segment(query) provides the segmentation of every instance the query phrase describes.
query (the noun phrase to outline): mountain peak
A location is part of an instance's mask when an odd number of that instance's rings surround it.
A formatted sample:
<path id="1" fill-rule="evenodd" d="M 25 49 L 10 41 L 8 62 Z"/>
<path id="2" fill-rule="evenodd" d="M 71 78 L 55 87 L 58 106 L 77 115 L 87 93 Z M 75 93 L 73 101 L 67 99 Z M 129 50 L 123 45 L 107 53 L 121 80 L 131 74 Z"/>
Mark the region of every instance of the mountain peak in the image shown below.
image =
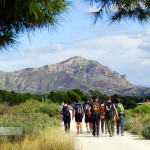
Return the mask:
<path id="1" fill-rule="evenodd" d="M 61 62 L 59 62 L 64 64 L 65 63 L 70 63 L 68 64 L 72 63 L 76 62 L 74 63 L 79 62 L 83 62 L 88 61 L 86 59 L 81 57 L 82 56 L 76 56 L 72 57 L 68 59 Z"/>
<path id="2" fill-rule="evenodd" d="M 112 70 L 110 67 L 101 65 L 98 61 L 91 60 L 83 58 L 79 56 L 75 56 L 68 59 L 58 63 L 50 65 L 46 65 L 42 67 L 38 68 L 29 68 L 19 71 L 11 73 L 1 74 L 0 72 L 0 86 L 2 89 L 13 90 L 19 92 L 30 92 L 35 93 L 48 92 L 52 90 L 66 90 L 74 88 L 78 88 L 82 90 L 95 89 L 99 90 L 105 93 L 113 94 L 123 89 L 132 88 L 135 86 L 132 83 L 128 82 L 127 78 L 125 75 L 121 75 L 117 72 Z"/>

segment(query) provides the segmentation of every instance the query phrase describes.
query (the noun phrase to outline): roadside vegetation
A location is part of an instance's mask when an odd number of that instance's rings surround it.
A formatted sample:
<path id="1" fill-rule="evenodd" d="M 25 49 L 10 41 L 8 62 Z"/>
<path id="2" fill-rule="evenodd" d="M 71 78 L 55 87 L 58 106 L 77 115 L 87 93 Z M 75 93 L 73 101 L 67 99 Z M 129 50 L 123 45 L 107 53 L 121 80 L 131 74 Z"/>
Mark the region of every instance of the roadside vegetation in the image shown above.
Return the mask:
<path id="1" fill-rule="evenodd" d="M 38 136 L 29 136 L 29 135 L 24 138 L 25 139 L 18 141 L 20 140 L 13 142 L 9 142 L 11 141 L 7 139 L 3 137 L 3 139 L 1 136 L 0 143 L 0 149 L 5 150 L 62 150 L 74 150 L 74 140 L 72 136 L 68 134 L 63 134 L 62 132 L 55 128 L 51 128 L 53 129 L 46 129 L 46 130 L 41 132 Z"/>
<path id="2" fill-rule="evenodd" d="M 74 100 L 78 99 L 82 103 L 86 100 L 87 96 L 98 96 L 100 100 L 105 100 L 108 96 L 98 91 L 90 90 L 86 93 L 78 89 L 73 89 L 66 92 L 62 91 L 50 91 L 49 93 L 45 93 L 37 95 L 34 95 L 30 93 L 17 93 L 13 91 L 9 92 L 5 90 L 0 90 L 0 127 L 22 127 L 22 135 L 15 135 L 8 136 L 0 135 L 0 147 L 4 150 L 18 150 L 22 149 L 29 150 L 27 149 L 40 150 L 55 149 L 55 150 L 59 149 L 74 150 L 74 141 L 70 135 L 61 133 L 63 132 L 59 129 L 61 121 L 60 108 L 64 100 L 68 100 L 69 104 L 74 103 Z M 145 105 L 137 106 L 137 103 L 145 101 L 150 97 L 144 97 L 140 98 L 128 96 L 121 97 L 115 93 L 112 97 L 112 101 L 114 102 L 118 96 L 122 101 L 122 102 L 126 107 L 127 111 L 126 115 L 125 128 L 135 134 L 143 135 L 145 138 L 150 139 L 150 105 Z"/>
<path id="3" fill-rule="evenodd" d="M 147 139 L 150 139 L 150 105 L 146 104 L 141 104 L 143 105 L 140 105 L 133 109 L 127 110 L 126 115 L 125 125 L 125 129 L 129 131 L 134 134 L 139 135 L 141 135 Z"/>
<path id="4" fill-rule="evenodd" d="M 0 126 L 3 127 L 21 127 L 22 129 L 22 134 L 20 135 L 0 135 L 0 149 L 5 150 L 18 150 L 22 149 L 27 150 L 50 150 L 48 149 L 54 150 L 59 149 L 74 150 L 74 141 L 71 136 L 67 134 L 63 134 L 59 129 L 61 120 L 60 113 L 60 104 L 56 103 L 40 102 L 42 101 L 34 100 L 26 100 L 28 101 L 18 104 L 20 105 L 15 105 L 11 106 L 6 103 L 7 102 L 0 104 Z"/>

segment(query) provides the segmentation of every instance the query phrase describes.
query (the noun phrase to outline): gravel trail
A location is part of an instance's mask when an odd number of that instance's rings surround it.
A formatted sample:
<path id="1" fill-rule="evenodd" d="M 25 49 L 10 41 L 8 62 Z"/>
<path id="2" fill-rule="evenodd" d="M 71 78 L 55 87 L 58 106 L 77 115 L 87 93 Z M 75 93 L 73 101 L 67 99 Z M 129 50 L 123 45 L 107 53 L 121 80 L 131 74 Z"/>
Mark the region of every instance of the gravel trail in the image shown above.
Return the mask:
<path id="1" fill-rule="evenodd" d="M 91 136 L 93 135 L 91 134 L 86 133 L 86 129 L 84 121 L 83 124 L 83 133 L 78 135 L 76 135 L 76 127 L 74 119 L 72 122 L 71 120 L 71 134 L 75 135 L 76 145 L 76 150 L 150 150 L 150 140 L 146 140 L 144 139 L 126 132 L 125 131 L 124 136 L 119 135 L 115 134 L 113 137 L 109 137 L 109 135 L 107 134 L 102 134 L 100 131 L 100 136 L 99 138 Z"/>

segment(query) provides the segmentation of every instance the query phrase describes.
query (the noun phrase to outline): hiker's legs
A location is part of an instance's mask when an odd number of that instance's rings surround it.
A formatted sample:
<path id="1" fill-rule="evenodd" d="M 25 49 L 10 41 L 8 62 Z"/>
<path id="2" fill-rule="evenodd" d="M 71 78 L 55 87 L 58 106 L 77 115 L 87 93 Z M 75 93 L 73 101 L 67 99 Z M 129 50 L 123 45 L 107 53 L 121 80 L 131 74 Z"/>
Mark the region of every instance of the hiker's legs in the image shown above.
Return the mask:
<path id="1" fill-rule="evenodd" d="M 115 129 L 115 122 L 113 117 L 111 120 L 111 127 L 112 135 L 114 135 Z"/>
<path id="2" fill-rule="evenodd" d="M 81 131 L 82 125 L 82 117 L 78 115 L 75 115 L 76 126 L 77 130 L 77 134 L 79 134 L 79 128 Z"/>
<path id="3" fill-rule="evenodd" d="M 89 120 L 90 131 L 91 133 L 93 128 L 92 121 L 92 117 L 90 117 Z"/>
<path id="4" fill-rule="evenodd" d="M 88 121 L 86 124 L 87 133 L 91 132 L 90 131 L 90 125 Z"/>
<path id="5" fill-rule="evenodd" d="M 120 116 L 119 118 L 116 123 L 117 123 L 117 133 L 119 136 L 119 132 L 120 120 Z"/>
<path id="6" fill-rule="evenodd" d="M 67 131 L 68 125 L 68 121 L 66 117 L 64 115 L 64 125 L 65 131 Z"/>
<path id="7" fill-rule="evenodd" d="M 76 122 L 77 134 L 79 134 L 80 122 Z"/>
<path id="8" fill-rule="evenodd" d="M 124 132 L 124 116 L 123 115 L 119 116 L 122 117 L 120 119 L 121 129 L 121 133 L 123 136 Z"/>
<path id="9" fill-rule="evenodd" d="M 95 116 L 93 116 L 92 123 L 93 130 L 92 135 L 95 136 L 95 125 L 96 121 Z"/>
<path id="10" fill-rule="evenodd" d="M 89 126 L 89 119 L 87 114 L 85 114 L 85 121 L 86 127 L 88 130 Z"/>
<path id="11" fill-rule="evenodd" d="M 70 131 L 70 124 L 71 120 L 72 119 L 68 120 L 68 131 Z"/>
<path id="12" fill-rule="evenodd" d="M 82 122 L 80 122 L 79 125 L 80 132 L 82 135 Z"/>
<path id="13" fill-rule="evenodd" d="M 109 133 L 108 132 L 107 124 L 106 123 L 106 118 L 104 122 L 105 126 L 105 134 Z"/>
<path id="14" fill-rule="evenodd" d="M 103 134 L 104 132 L 104 128 L 105 118 L 101 118 L 101 130 Z"/>
<path id="15" fill-rule="evenodd" d="M 112 136 L 113 134 L 112 133 L 111 120 L 112 119 L 107 119 L 106 122 L 109 135 Z"/>
<path id="16" fill-rule="evenodd" d="M 90 128 L 89 123 L 89 118 L 87 114 L 85 114 L 85 121 L 87 132 L 88 132 Z"/>
<path id="17" fill-rule="evenodd" d="M 96 118 L 97 131 L 97 136 L 99 136 L 99 127 L 100 119 L 100 115 L 97 115 Z"/>
<path id="18" fill-rule="evenodd" d="M 92 125 L 92 122 L 89 122 L 90 132 L 92 132 L 92 127 L 93 129 Z"/>
<path id="19" fill-rule="evenodd" d="M 89 127 L 89 123 L 86 122 L 86 129 L 90 128 Z"/>

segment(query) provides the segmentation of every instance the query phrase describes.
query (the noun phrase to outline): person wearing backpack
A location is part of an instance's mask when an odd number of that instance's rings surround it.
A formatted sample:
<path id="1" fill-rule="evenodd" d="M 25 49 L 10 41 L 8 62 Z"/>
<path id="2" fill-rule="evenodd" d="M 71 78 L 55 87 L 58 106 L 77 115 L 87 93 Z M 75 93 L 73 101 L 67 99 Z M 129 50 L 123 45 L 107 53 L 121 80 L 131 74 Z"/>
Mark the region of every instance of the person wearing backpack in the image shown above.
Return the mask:
<path id="1" fill-rule="evenodd" d="M 100 110 L 100 116 L 101 130 L 103 134 L 104 132 L 104 128 L 105 130 L 105 134 L 107 134 L 106 120 L 105 117 L 105 107 L 104 100 L 101 101 Z"/>
<path id="2" fill-rule="evenodd" d="M 114 115 L 116 115 L 116 120 L 118 120 L 118 113 L 115 106 L 111 101 L 111 97 L 109 96 L 107 97 L 107 101 L 105 105 L 105 113 L 106 123 L 108 131 L 108 132 L 111 138 L 114 134 L 114 126 L 115 120 L 114 119 Z"/>
<path id="3" fill-rule="evenodd" d="M 116 100 L 117 105 L 116 106 L 116 110 L 117 108 L 119 119 L 118 117 L 117 124 L 117 133 L 119 136 L 119 129 L 121 126 L 121 135 L 124 136 L 124 115 L 125 117 L 124 113 L 125 111 L 123 106 L 120 102 L 120 100 L 118 97 Z"/>
<path id="4" fill-rule="evenodd" d="M 79 130 L 80 130 L 80 134 L 82 134 L 82 119 L 84 115 L 83 105 L 78 102 L 78 100 L 75 101 L 77 102 L 73 105 L 72 118 L 73 120 L 75 116 L 76 127 L 77 129 L 77 134 L 79 134 Z"/>
<path id="5" fill-rule="evenodd" d="M 90 116 L 88 114 L 88 110 L 90 106 L 90 97 L 87 97 L 87 99 L 85 103 L 83 104 L 83 108 L 85 116 L 85 121 L 87 132 L 88 133 L 90 133 L 91 129 L 90 122 Z"/>
<path id="6" fill-rule="evenodd" d="M 64 125 L 65 129 L 65 132 L 69 132 L 70 131 L 70 127 L 71 117 L 70 110 L 72 110 L 72 107 L 69 106 L 67 101 L 64 101 L 63 105 L 62 106 L 61 113 L 63 116 Z"/>
<path id="7" fill-rule="evenodd" d="M 98 97 L 97 96 L 93 96 L 92 100 L 93 98 L 93 102 L 91 106 L 90 108 L 89 106 L 88 113 L 89 115 L 90 113 L 92 118 L 92 122 L 93 130 L 92 135 L 94 136 L 98 135 L 96 136 L 99 137 L 99 130 L 100 116 L 100 103 L 98 101 Z"/>
<path id="8" fill-rule="evenodd" d="M 91 114 L 92 114 L 92 110 L 91 109 L 89 110 L 88 108 L 88 114 L 89 120 L 88 118 L 90 127 L 90 132 L 88 133 L 92 133 L 93 131 L 92 119 L 92 115 Z M 92 107 L 93 101 L 92 97 L 91 99 L 90 97 L 89 108 Z M 90 113 L 89 112 L 90 110 Z"/>

